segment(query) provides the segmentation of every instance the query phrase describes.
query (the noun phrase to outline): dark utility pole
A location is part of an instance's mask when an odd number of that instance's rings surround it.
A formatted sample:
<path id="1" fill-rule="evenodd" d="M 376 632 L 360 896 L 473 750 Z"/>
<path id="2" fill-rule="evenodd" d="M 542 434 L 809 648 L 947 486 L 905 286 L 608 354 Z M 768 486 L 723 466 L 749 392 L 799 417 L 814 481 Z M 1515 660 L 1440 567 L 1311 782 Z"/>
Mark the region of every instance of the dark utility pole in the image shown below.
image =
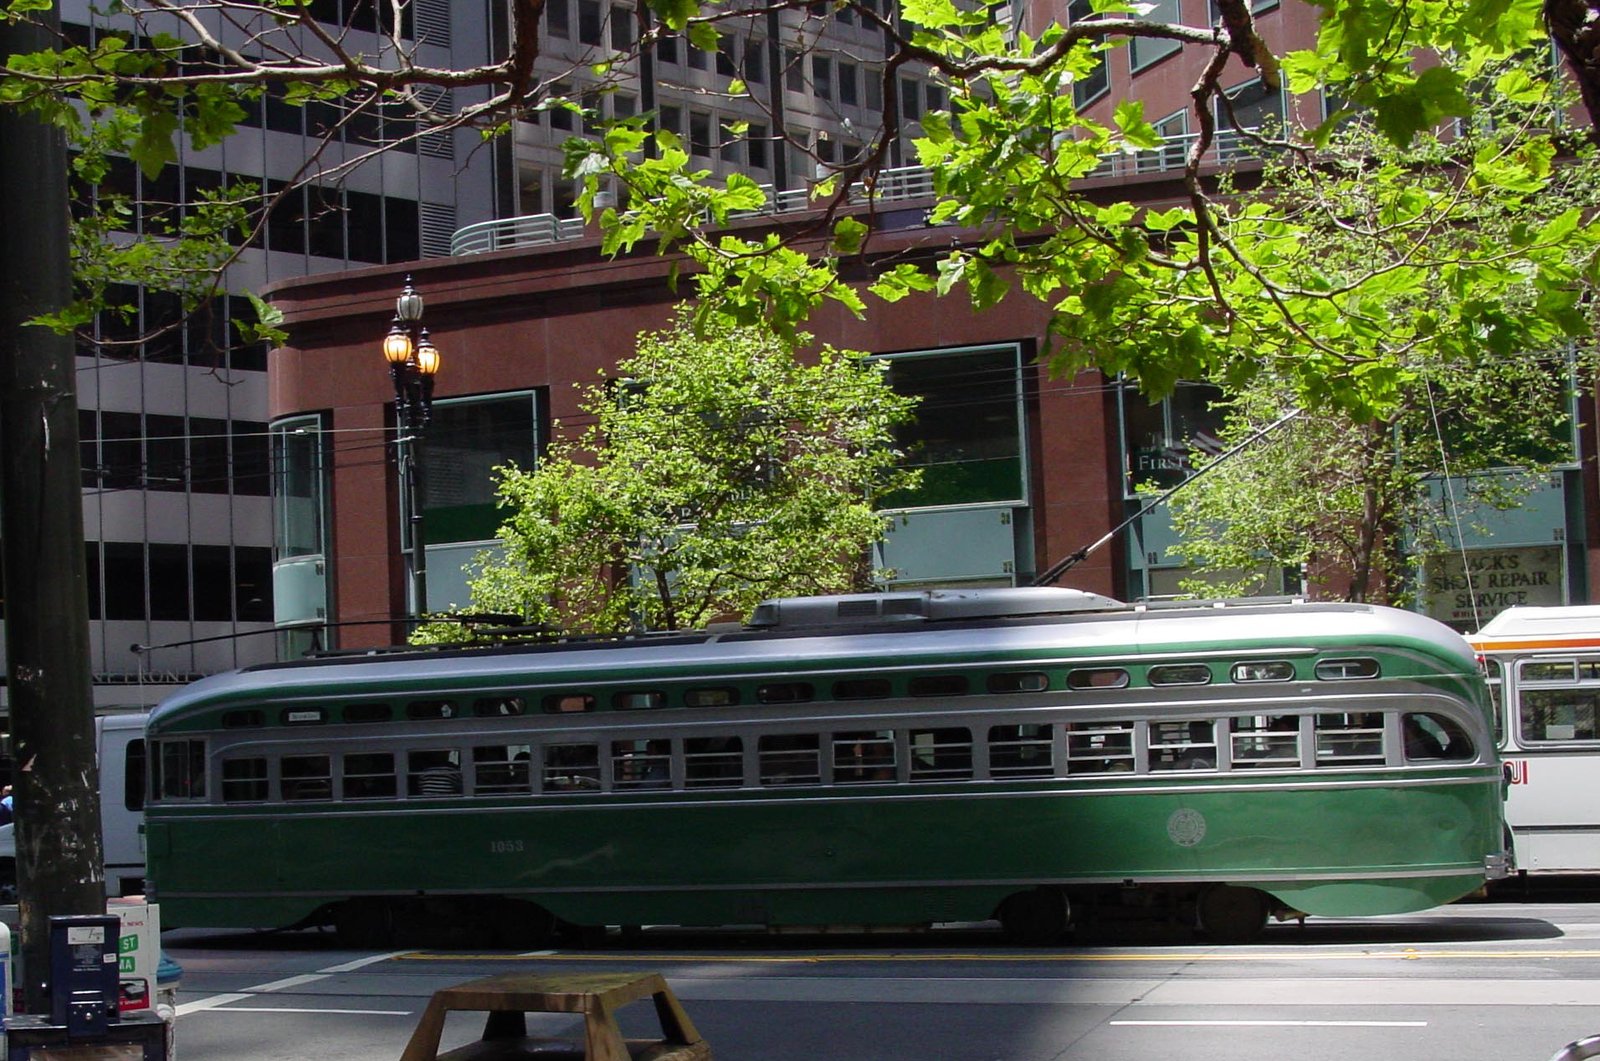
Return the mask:
<path id="1" fill-rule="evenodd" d="M 71 298 L 67 156 L 63 132 L 11 107 L 0 107 L 0 319 L 0 561 L 3 565 L 8 683 L 25 998 L 28 1011 L 48 1013 L 48 917 L 106 912 L 94 730 L 73 339 L 24 322 L 38 314 L 60 310 Z M 57 46 L 55 10 L 32 12 L 44 25 L 0 24 L 0 56 L 37 52 Z"/>

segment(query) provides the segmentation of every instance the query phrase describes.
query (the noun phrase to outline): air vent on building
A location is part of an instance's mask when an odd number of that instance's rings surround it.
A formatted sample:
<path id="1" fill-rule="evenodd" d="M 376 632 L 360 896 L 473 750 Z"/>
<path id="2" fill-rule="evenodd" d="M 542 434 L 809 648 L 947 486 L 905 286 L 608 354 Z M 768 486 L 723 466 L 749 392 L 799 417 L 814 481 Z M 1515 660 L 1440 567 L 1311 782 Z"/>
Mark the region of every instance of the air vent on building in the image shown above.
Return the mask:
<path id="1" fill-rule="evenodd" d="M 421 249 L 423 258 L 444 257 L 451 255 L 451 241 L 457 226 L 457 215 L 455 206 L 422 202 L 419 206 L 421 230 Z"/>
<path id="2" fill-rule="evenodd" d="M 413 10 L 416 37 L 418 42 L 449 48 L 451 42 L 450 17 L 451 0 L 416 0 Z"/>

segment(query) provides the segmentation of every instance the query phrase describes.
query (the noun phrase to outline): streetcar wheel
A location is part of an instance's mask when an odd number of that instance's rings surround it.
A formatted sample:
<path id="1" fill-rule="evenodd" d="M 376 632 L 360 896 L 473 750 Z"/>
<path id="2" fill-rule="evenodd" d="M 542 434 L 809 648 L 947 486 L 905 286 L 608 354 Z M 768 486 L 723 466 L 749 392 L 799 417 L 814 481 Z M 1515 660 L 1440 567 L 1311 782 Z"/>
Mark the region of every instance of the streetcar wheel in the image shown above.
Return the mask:
<path id="1" fill-rule="evenodd" d="M 1004 933 L 1009 942 L 1021 945 L 1048 945 L 1058 942 L 1068 927 L 1070 916 L 1069 902 L 1064 892 L 1053 888 L 1037 888 L 1031 891 L 1013 894 L 1002 905 L 999 916 Z"/>
<path id="2" fill-rule="evenodd" d="M 1255 939 L 1265 926 L 1270 912 L 1270 898 L 1258 889 L 1228 885 L 1218 885 L 1207 889 L 1199 895 L 1196 910 L 1200 929 L 1215 941 L 1225 943 L 1243 943 Z"/>
<path id="3" fill-rule="evenodd" d="M 351 899 L 339 904 L 335 909 L 333 918 L 336 937 L 340 945 L 356 949 L 379 949 L 391 946 L 393 939 L 393 926 L 388 904 L 380 900 L 359 900 Z"/>

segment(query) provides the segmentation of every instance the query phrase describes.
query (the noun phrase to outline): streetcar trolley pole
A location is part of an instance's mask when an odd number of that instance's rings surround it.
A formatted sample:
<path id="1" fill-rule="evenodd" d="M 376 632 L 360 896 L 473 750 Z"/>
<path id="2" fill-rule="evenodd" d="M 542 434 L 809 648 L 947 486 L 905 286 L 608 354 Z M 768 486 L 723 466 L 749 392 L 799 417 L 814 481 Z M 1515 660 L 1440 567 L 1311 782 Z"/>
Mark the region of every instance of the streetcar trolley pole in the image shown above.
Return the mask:
<path id="1" fill-rule="evenodd" d="M 711 1061 L 712 1053 L 660 974 L 597 973 L 550 976 L 508 974 L 472 981 L 434 993 L 400 1061 L 514 1061 L 534 1056 L 544 1059 L 596 1061 Z M 614 1015 L 623 1004 L 651 998 L 664 1035 L 661 1040 L 628 1040 L 623 1037 Z M 437 1053 L 446 1017 L 449 1011 L 488 1012 L 482 1040 L 442 1054 Z M 528 1036 L 526 1016 L 529 1012 L 583 1014 L 585 1027 L 583 1042 Z"/>

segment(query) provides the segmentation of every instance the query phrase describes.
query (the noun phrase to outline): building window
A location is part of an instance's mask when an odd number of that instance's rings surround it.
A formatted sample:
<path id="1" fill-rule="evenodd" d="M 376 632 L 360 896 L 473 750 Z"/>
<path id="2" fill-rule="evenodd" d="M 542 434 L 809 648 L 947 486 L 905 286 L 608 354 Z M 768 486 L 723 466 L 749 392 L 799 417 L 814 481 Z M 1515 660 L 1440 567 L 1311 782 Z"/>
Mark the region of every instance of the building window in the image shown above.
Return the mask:
<path id="1" fill-rule="evenodd" d="M 633 47 L 633 11 L 625 6 L 612 5 L 610 9 L 609 30 L 612 51 L 627 52 Z"/>
<path id="2" fill-rule="evenodd" d="M 812 57 L 812 77 L 814 94 L 820 99 L 827 100 L 833 100 L 832 62 L 831 57 L 816 55 Z"/>
<path id="3" fill-rule="evenodd" d="M 1163 488 L 1179 484 L 1193 472 L 1193 457 L 1197 454 L 1220 452 L 1222 445 L 1215 436 L 1222 426 L 1222 415 L 1212 407 L 1221 401 L 1222 391 L 1214 385 L 1180 381 L 1168 398 L 1153 402 L 1139 393 L 1131 386 L 1123 386 L 1122 407 L 1127 476 L 1125 484 L 1126 496 L 1133 497 L 1139 489 L 1148 486 Z"/>
<path id="4" fill-rule="evenodd" d="M 599 0 L 578 0 L 578 38 L 580 43 L 593 46 L 600 46 L 602 38 L 602 11 Z"/>
<path id="5" fill-rule="evenodd" d="M 1027 495 L 1023 457 L 1020 350 L 1014 345 L 949 352 L 922 352 L 889 356 L 889 381 L 897 392 L 921 397 L 913 422 L 898 429 L 897 440 L 912 466 L 923 470 L 922 484 L 914 491 L 887 500 L 885 508 L 1012 502 L 1024 503 Z"/>
<path id="6" fill-rule="evenodd" d="M 1082 108 L 1109 92 L 1109 69 L 1104 57 L 1104 50 L 1098 50 L 1099 60 L 1094 69 L 1087 75 L 1073 82 L 1073 96 L 1075 105 Z M 1078 23 L 1095 17 L 1090 0 L 1070 0 L 1067 11 L 1069 24 Z"/>
<path id="7" fill-rule="evenodd" d="M 545 10 L 547 31 L 551 37 L 563 39 L 570 39 L 571 33 L 569 0 L 546 0 Z"/>
<path id="8" fill-rule="evenodd" d="M 1287 110 L 1286 94 L 1282 88 L 1272 89 L 1258 79 L 1228 90 L 1216 103 L 1216 140 L 1219 157 L 1226 161 L 1254 155 L 1257 150 L 1240 135 L 1240 131 L 1263 131 L 1268 135 L 1278 135 L 1285 125 Z"/>
<path id="9" fill-rule="evenodd" d="M 858 89 L 858 67 L 852 63 L 841 61 L 838 65 L 839 95 L 839 102 L 844 105 L 857 106 L 859 102 Z"/>
<path id="10" fill-rule="evenodd" d="M 1129 59 L 1131 71 L 1136 73 L 1160 60 L 1181 50 L 1181 42 L 1156 38 L 1132 37 L 1129 43 Z M 1180 0 L 1153 0 L 1143 18 L 1149 21 L 1170 24 L 1181 24 Z"/>
<path id="11" fill-rule="evenodd" d="M 709 113 L 691 109 L 689 116 L 690 155 L 710 158 L 712 151 L 712 119 Z"/>
<path id="12" fill-rule="evenodd" d="M 537 441 L 535 394 L 524 392 L 483 398 L 438 401 L 434 404 L 425 446 L 421 447 L 424 525 L 428 545 L 491 540 L 503 518 L 495 492 L 494 467 L 513 464 L 527 471 L 536 463 Z"/>

